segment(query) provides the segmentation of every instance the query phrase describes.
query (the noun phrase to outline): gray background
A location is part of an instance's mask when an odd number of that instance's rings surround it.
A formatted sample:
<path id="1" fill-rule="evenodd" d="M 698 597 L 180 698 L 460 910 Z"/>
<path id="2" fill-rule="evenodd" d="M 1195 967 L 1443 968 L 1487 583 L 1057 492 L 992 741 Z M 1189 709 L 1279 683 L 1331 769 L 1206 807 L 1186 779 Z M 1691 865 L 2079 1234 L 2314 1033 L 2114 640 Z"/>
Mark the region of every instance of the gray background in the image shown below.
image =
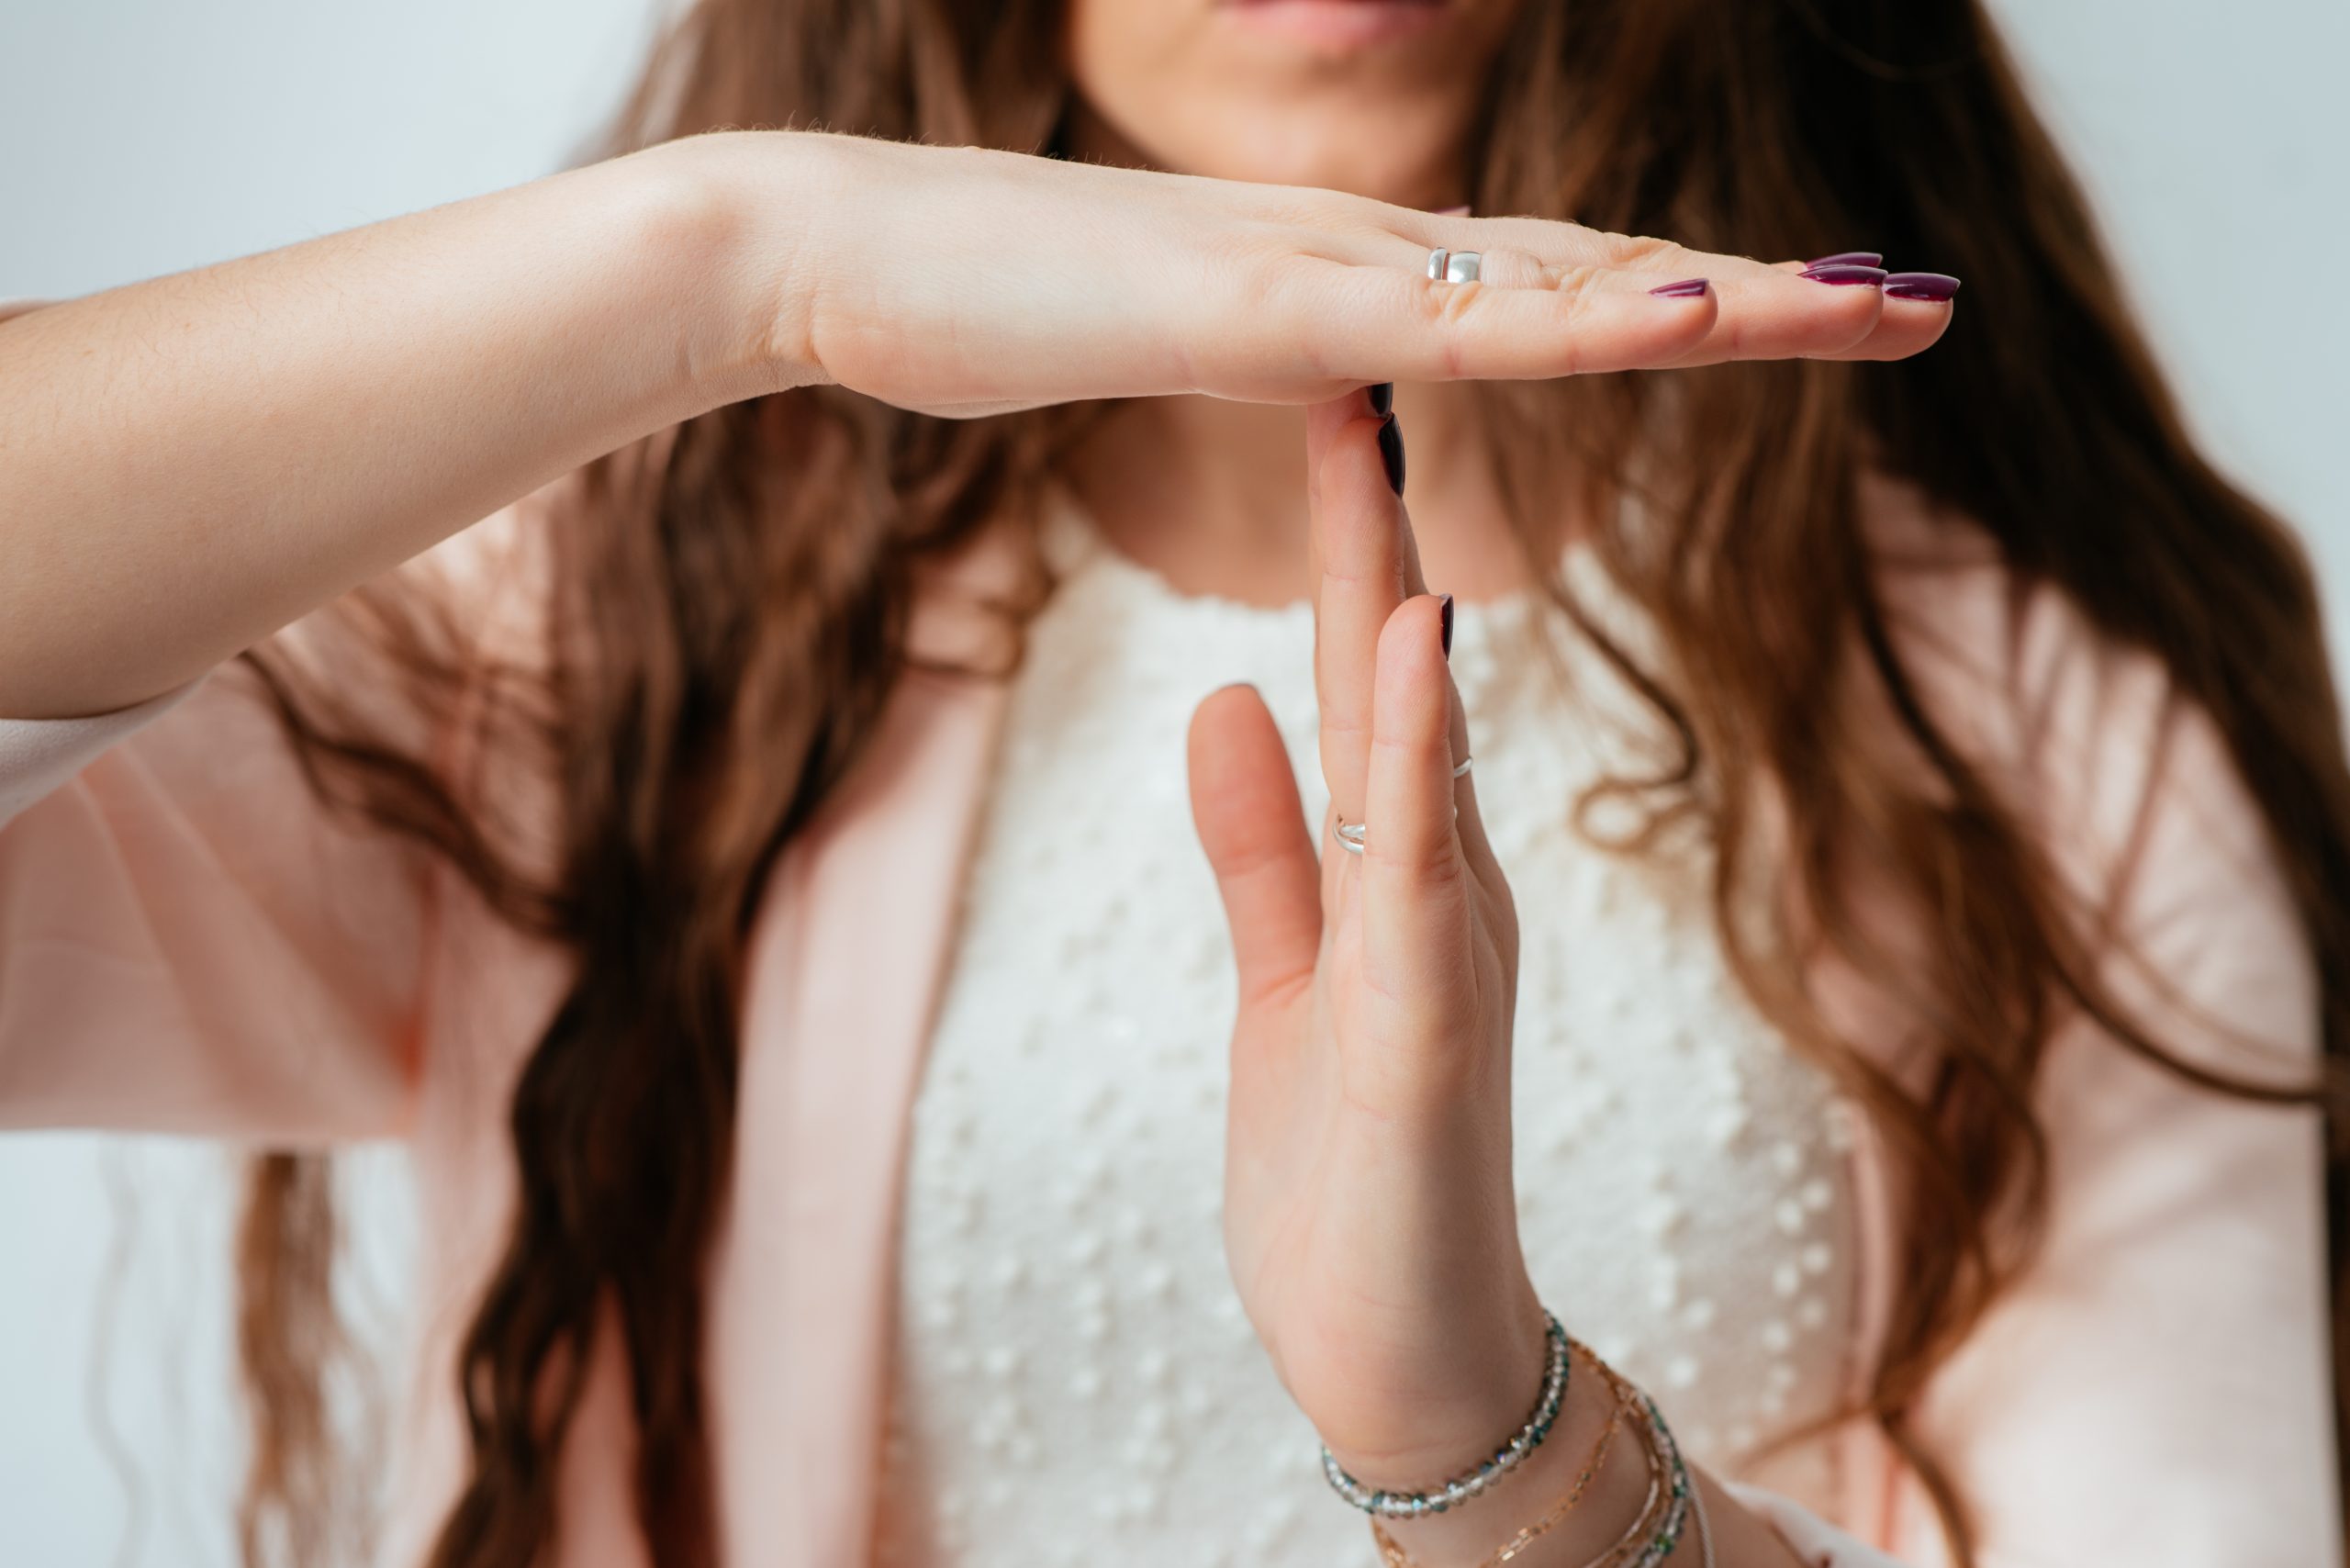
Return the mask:
<path id="1" fill-rule="evenodd" d="M 197 6 L 156 0 L 0 1 L 0 296 L 78 293 L 280 244 L 520 181 L 568 160 L 616 98 L 650 32 L 655 0 L 412 0 L 390 8 L 268 0 Z M 2344 273 L 2350 252 L 2342 164 L 2350 149 L 2350 104 L 2339 71 L 2350 52 L 2350 6 L 2340 0 L 2248 0 L 2223 7 L 2178 0 L 2006 0 L 1998 6 L 2104 215 L 2133 294 L 2210 448 L 2228 470 L 2300 524 L 2329 582 L 2338 644 L 2350 621 L 2350 464 L 2344 460 Z M 0 1558 L 29 1565 L 230 1563 L 226 1499 L 241 1464 L 227 1367 L 225 1159 L 214 1148 L 160 1141 L 39 1136 L 0 1139 Z M 394 1161 L 379 1149 L 349 1162 L 367 1235 L 354 1311 L 385 1343 L 415 1240 Z"/>

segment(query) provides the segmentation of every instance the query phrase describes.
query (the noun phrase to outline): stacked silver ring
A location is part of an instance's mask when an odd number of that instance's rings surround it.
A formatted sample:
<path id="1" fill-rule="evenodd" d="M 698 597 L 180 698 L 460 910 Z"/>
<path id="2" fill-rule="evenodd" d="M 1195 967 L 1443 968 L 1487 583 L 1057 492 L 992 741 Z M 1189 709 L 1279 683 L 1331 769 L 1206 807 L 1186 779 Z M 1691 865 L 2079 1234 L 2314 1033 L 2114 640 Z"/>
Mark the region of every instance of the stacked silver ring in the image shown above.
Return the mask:
<path id="1" fill-rule="evenodd" d="M 1481 252 L 1454 252 L 1443 248 L 1431 250 L 1427 267 L 1427 275 L 1432 280 L 1457 283 L 1478 281 L 1481 274 Z"/>
<path id="2" fill-rule="evenodd" d="M 1430 1491 L 1406 1494 L 1371 1488 L 1346 1473 L 1326 1445 L 1321 1449 L 1325 1473 L 1332 1487 L 1351 1505 L 1377 1517 L 1409 1518 L 1444 1512 L 1483 1493 L 1522 1462 L 1545 1439 L 1563 1406 L 1572 1361 L 1565 1332 L 1554 1316 L 1545 1310 L 1547 1359 L 1542 1394 L 1533 1415 L 1503 1449 L 1468 1473 Z"/>
<path id="3" fill-rule="evenodd" d="M 1360 856 L 1365 852 L 1367 834 L 1367 823 L 1348 823 L 1342 819 L 1337 819 L 1333 833 L 1344 849 Z M 1472 756 L 1464 757 L 1452 768 L 1452 777 L 1457 779 L 1467 775 L 1471 771 L 1473 761 Z M 1457 802 L 1454 814 L 1458 815 Z"/>

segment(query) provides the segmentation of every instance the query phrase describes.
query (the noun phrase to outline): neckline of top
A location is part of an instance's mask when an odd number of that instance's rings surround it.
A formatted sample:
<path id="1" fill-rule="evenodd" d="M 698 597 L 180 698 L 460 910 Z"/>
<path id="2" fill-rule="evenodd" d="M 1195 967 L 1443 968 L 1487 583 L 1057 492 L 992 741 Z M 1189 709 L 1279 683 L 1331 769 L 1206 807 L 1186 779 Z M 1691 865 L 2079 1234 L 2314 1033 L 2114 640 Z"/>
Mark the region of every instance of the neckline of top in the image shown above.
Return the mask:
<path id="1" fill-rule="evenodd" d="M 1046 483 L 1041 531 L 1043 549 L 1058 578 L 1066 583 L 1084 569 L 1096 572 L 1149 601 L 1171 609 L 1230 620 L 1250 620 L 1268 624 L 1313 622 L 1314 605 L 1303 597 L 1272 606 L 1214 592 L 1183 589 L 1116 547 L 1067 481 L 1055 476 Z M 1478 639 L 1523 626 L 1539 610 L 1549 607 L 1549 597 L 1538 587 L 1527 587 L 1493 599 L 1457 601 L 1455 640 Z"/>

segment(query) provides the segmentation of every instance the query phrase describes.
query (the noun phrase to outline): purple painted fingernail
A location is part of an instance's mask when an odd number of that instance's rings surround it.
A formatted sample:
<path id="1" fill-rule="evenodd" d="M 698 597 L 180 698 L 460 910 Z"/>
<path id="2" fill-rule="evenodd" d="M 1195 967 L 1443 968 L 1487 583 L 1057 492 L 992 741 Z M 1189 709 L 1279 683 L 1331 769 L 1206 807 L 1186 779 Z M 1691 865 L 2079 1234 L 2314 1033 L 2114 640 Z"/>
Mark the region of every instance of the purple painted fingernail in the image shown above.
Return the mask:
<path id="1" fill-rule="evenodd" d="M 1881 267 L 1852 263 L 1828 263 L 1807 268 L 1796 275 L 1807 279 L 1834 286 L 1874 286 L 1881 283 L 1888 274 Z"/>
<path id="2" fill-rule="evenodd" d="M 1671 283 L 1648 290 L 1651 295 L 1662 297 L 1678 298 L 1701 297 L 1709 291 L 1709 279 L 1698 277 Z"/>
<path id="3" fill-rule="evenodd" d="M 1377 443 L 1386 476 L 1394 493 L 1400 498 L 1404 491 L 1405 461 L 1404 446 L 1395 415 L 1391 411 L 1384 416 L 1378 431 Z"/>
<path id="4" fill-rule="evenodd" d="M 1856 265 L 1881 268 L 1884 259 L 1882 252 L 1854 251 L 1836 253 L 1811 259 L 1806 265 L 1810 268 L 1832 265 Z"/>
<path id="5" fill-rule="evenodd" d="M 1960 279 L 1947 274 L 1924 272 L 1904 272 L 1888 275 L 1885 280 L 1884 291 L 1888 297 L 1941 302 L 1951 300 L 1961 286 Z"/>
<path id="6" fill-rule="evenodd" d="M 1454 621 L 1454 597 L 1449 593 L 1442 597 L 1440 613 L 1440 639 L 1442 651 L 1448 661 L 1452 639 Z"/>
<path id="7" fill-rule="evenodd" d="M 1375 414 L 1383 418 L 1391 412 L 1393 405 L 1393 383 L 1381 383 L 1370 386 L 1367 389 L 1371 409 Z"/>

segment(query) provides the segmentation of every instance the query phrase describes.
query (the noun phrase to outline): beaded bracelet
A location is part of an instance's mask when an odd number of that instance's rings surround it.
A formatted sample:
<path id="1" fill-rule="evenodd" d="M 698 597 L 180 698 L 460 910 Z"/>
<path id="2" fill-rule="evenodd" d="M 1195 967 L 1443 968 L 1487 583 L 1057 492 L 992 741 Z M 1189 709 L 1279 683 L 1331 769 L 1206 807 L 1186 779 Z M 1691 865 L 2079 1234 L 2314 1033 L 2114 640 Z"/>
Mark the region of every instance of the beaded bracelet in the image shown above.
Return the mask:
<path id="1" fill-rule="evenodd" d="M 1564 1402 L 1570 1369 L 1569 1338 L 1554 1315 L 1544 1311 L 1547 1353 L 1544 1383 L 1533 1414 L 1504 1447 L 1470 1472 L 1427 1492 L 1400 1493 L 1370 1487 L 1344 1472 L 1326 1444 L 1321 1450 L 1325 1476 L 1342 1498 L 1377 1518 L 1412 1518 L 1446 1511 L 1480 1495 L 1521 1463 L 1547 1437 Z"/>
<path id="2" fill-rule="evenodd" d="M 1649 1449 L 1653 1486 L 1659 1491 L 1662 1514 L 1653 1535 L 1638 1554 L 1628 1559 L 1630 1568 L 1654 1568 L 1672 1553 L 1687 1521 L 1692 1487 L 1684 1463 L 1670 1430 L 1653 1400 L 1644 1393 L 1638 1394 L 1646 1420 L 1643 1447 Z"/>
<path id="3" fill-rule="evenodd" d="M 1591 1357 L 1594 1370 L 1608 1383 L 1616 1396 L 1607 1417 L 1571 1489 L 1543 1519 L 1527 1528 L 1483 1563 L 1480 1568 L 1498 1568 L 1522 1551 L 1529 1543 L 1576 1507 L 1603 1465 L 1627 1415 L 1634 1409 L 1634 1399 L 1628 1385 L 1595 1357 Z M 1416 1568 L 1408 1555 L 1375 1518 L 1370 1522 L 1375 1545 L 1386 1568 Z M 1588 1357 L 1588 1350 L 1572 1341 L 1569 1342 Z"/>
<path id="4" fill-rule="evenodd" d="M 1569 1342 L 1591 1359 L 1617 1396 L 1617 1406 L 1601 1440 L 1613 1434 L 1617 1419 L 1628 1410 L 1636 1416 L 1632 1426 L 1648 1462 L 1650 1483 L 1646 1499 L 1625 1532 L 1587 1568 L 1655 1568 L 1671 1555 L 1687 1524 L 1695 1491 L 1677 1444 L 1655 1403 L 1579 1341 Z M 1597 1454 L 1562 1502 L 1540 1521 L 1523 1529 L 1479 1568 L 1499 1568 L 1571 1512 L 1605 1455 Z M 1373 1531 L 1385 1568 L 1419 1568 L 1373 1519 Z M 1709 1561 L 1712 1549 L 1711 1531 L 1701 1529 L 1701 1545 Z"/>

